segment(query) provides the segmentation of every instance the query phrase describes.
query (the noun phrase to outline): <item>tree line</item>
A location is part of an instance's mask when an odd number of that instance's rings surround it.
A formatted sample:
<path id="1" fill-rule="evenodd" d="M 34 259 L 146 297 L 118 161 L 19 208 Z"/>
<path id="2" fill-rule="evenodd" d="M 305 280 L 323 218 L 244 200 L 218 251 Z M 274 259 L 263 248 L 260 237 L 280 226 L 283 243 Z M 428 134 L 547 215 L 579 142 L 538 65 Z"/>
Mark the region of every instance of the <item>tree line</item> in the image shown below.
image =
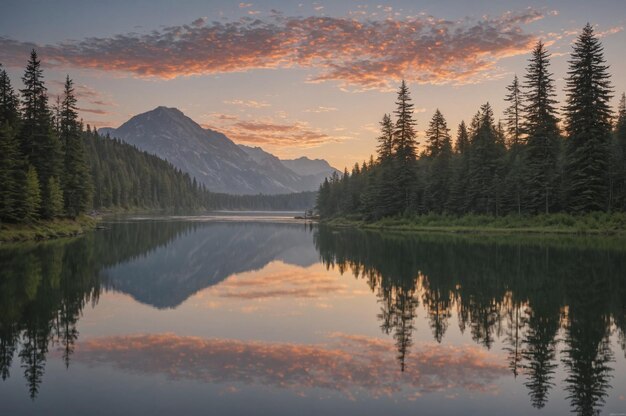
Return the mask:
<path id="1" fill-rule="evenodd" d="M 205 186 L 166 161 L 113 138 L 100 136 L 97 129 L 85 126 L 78 116 L 77 98 L 73 81 L 67 75 L 62 93 L 51 106 L 40 60 L 33 49 L 22 79 L 24 87 L 17 94 L 6 71 L 0 66 L 0 222 L 13 223 L 26 223 L 63 217 L 74 218 L 93 209 L 99 210 L 118 209 L 174 210 L 247 209 L 283 209 L 304 210 L 315 204 L 315 191 L 284 195 L 230 195 L 210 192 Z"/>
<path id="2" fill-rule="evenodd" d="M 376 158 L 354 166 L 350 173 L 346 168 L 343 175 L 335 175 L 320 186 L 316 207 L 323 218 L 345 215 L 374 220 L 394 215 L 436 213 L 444 214 L 529 215 L 558 212 L 581 213 L 596 211 L 626 211 L 626 96 L 622 94 L 616 118 L 610 105 L 613 92 L 602 46 L 591 25 L 587 24 L 573 45 L 565 86 L 566 102 L 561 112 L 557 107 L 554 74 L 550 72 L 550 54 L 541 40 L 534 47 L 522 81 L 516 76 L 507 88 L 505 118 L 497 123 L 490 103 L 483 104 L 468 125 L 463 121 L 459 124 L 454 145 L 444 116 L 437 108 L 425 132 L 426 142 L 420 154 L 412 102 L 407 84 L 402 80 L 396 99 L 395 122 L 390 114 L 384 114 L 380 126 Z"/>
<path id="3" fill-rule="evenodd" d="M 97 210 L 110 210 L 139 208 L 148 210 L 191 211 L 220 209 L 225 210 L 251 209 L 258 210 L 305 210 L 315 205 L 316 192 L 305 192 L 275 195 L 236 195 L 210 192 L 204 185 L 163 159 L 135 147 L 118 139 L 102 135 L 88 126 L 83 135 L 91 176 L 94 186 L 92 207 Z"/>

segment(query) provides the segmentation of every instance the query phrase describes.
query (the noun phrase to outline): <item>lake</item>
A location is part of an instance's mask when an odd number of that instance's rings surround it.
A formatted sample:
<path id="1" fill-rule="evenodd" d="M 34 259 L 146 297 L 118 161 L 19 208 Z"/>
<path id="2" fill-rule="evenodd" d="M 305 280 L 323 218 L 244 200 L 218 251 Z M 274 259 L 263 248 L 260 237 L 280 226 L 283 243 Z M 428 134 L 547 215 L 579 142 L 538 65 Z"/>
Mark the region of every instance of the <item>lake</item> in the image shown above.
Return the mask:
<path id="1" fill-rule="evenodd" d="M 626 243 L 618 238 L 409 234 L 331 228 L 297 222 L 288 213 L 219 214 L 196 217 L 121 217 L 103 222 L 106 228 L 75 239 L 1 246 L 0 255 L 0 415 L 122 414 L 319 415 L 457 414 L 506 415 L 626 414 Z"/>

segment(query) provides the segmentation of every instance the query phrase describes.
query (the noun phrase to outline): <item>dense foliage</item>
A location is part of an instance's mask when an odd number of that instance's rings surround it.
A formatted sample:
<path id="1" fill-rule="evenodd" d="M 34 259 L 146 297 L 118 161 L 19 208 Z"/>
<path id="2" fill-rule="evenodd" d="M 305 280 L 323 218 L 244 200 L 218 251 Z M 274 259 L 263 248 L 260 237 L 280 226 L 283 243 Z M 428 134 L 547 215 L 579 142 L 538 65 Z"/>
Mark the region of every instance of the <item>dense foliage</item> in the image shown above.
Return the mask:
<path id="1" fill-rule="evenodd" d="M 20 90 L 20 97 L 16 94 L 5 71 L 0 69 L 0 221 L 13 222 L 29 222 L 41 218 L 50 219 L 62 216 L 75 217 L 90 205 L 91 185 L 82 141 L 79 134 L 81 126 L 77 118 L 77 110 L 72 81 L 67 77 L 62 98 L 54 112 L 50 108 L 41 65 L 36 53 L 32 52 L 22 80 L 24 88 Z"/>
<path id="2" fill-rule="evenodd" d="M 22 80 L 25 87 L 17 95 L 6 72 L 0 66 L 0 222 L 26 223 L 63 217 L 74 218 L 93 209 L 198 210 L 216 209 L 303 210 L 311 208 L 315 202 L 315 191 L 284 195 L 259 195 L 243 196 L 212 193 L 188 175 L 162 159 L 115 139 L 101 136 L 78 119 L 77 101 L 72 80 L 67 76 L 63 92 L 54 106 L 49 106 L 41 62 L 33 50 Z"/>
<path id="3" fill-rule="evenodd" d="M 437 109 L 425 132 L 426 142 L 419 156 L 416 150 L 418 145 L 409 91 L 404 81 L 399 89 L 394 123 L 388 114 L 382 118 L 377 158 L 354 166 L 351 173 L 336 175 L 323 183 L 318 194 L 317 207 L 322 218 L 338 216 L 358 217 L 369 221 L 392 216 L 434 213 L 438 214 L 531 215 L 561 212 L 582 213 L 586 212 L 626 210 L 626 98 L 622 97 L 615 124 L 609 102 L 613 95 L 602 47 L 591 26 L 587 25 L 574 45 L 566 81 L 567 102 L 564 111 L 564 131 L 560 130 L 553 74 L 549 71 L 550 55 L 541 41 L 533 49 L 522 83 L 517 76 L 507 88 L 504 123 L 496 123 L 490 103 L 483 104 L 469 124 L 461 123 L 458 128 L 455 147 L 451 143 L 450 131 L 442 113 Z"/>

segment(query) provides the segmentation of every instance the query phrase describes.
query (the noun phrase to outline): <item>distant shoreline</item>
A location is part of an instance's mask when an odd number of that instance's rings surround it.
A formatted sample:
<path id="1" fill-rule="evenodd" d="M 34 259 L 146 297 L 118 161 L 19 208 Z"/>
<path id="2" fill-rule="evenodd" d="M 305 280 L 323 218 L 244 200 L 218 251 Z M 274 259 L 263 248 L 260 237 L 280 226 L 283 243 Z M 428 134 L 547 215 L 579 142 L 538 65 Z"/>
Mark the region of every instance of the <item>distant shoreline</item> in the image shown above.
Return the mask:
<path id="1" fill-rule="evenodd" d="M 45 221 L 39 221 L 28 224 L 22 223 L 18 224 L 0 223 L 0 243 L 4 243 L 30 241 L 37 241 L 68 237 L 72 237 L 80 235 L 97 228 L 99 218 L 83 215 L 74 220 L 70 219 L 57 219 Z"/>

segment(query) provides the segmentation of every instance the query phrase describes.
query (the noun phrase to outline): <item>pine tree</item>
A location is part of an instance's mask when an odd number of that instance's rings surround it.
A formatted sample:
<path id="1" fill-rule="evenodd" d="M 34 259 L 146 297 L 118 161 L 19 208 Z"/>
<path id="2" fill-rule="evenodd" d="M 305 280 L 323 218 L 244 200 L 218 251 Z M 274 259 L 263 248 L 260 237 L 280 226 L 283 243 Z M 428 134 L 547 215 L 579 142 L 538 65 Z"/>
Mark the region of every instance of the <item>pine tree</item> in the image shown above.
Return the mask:
<path id="1" fill-rule="evenodd" d="M 385 114 L 380 124 L 381 130 L 381 134 L 378 139 L 378 160 L 379 164 L 374 168 L 374 160 L 371 161 L 370 166 L 372 169 L 370 176 L 370 188 L 363 200 L 369 211 L 368 218 L 375 219 L 396 214 L 403 209 L 402 204 L 401 192 L 396 174 L 400 165 L 397 159 L 397 150 L 395 146 L 394 126 L 389 115 Z"/>
<path id="2" fill-rule="evenodd" d="M 473 140 L 476 136 L 480 127 L 483 116 L 480 110 L 473 116 L 473 117 L 467 130 L 469 138 L 469 140 L 470 146 L 473 142 Z"/>
<path id="3" fill-rule="evenodd" d="M 469 135 L 465 122 L 462 120 L 458 127 L 457 134 L 457 139 L 455 145 L 455 150 L 457 154 L 463 154 L 467 153 L 470 144 Z"/>
<path id="4" fill-rule="evenodd" d="M 21 179 L 23 175 L 21 163 L 21 156 L 19 150 L 19 146 L 16 135 L 16 130 L 18 126 L 19 111 L 18 110 L 18 99 L 14 92 L 7 74 L 0 65 L 0 221 L 7 221 L 14 222 L 20 220 L 19 205 L 21 186 Z"/>
<path id="5" fill-rule="evenodd" d="M 455 213 L 460 214 L 466 212 L 466 194 L 468 186 L 469 160 L 470 138 L 465 122 L 463 120 L 459 125 L 457 131 L 457 137 L 455 145 L 455 152 L 452 163 L 452 182 L 450 186 L 450 193 L 447 205 L 449 210 Z"/>
<path id="6" fill-rule="evenodd" d="M 53 218 L 61 216 L 63 212 L 63 193 L 61 188 L 60 181 L 55 177 L 50 177 L 46 188 L 48 205 L 43 207 L 44 211 L 43 212 L 44 217 L 49 218 Z"/>
<path id="7" fill-rule="evenodd" d="M 608 67 L 605 63 L 602 46 L 591 25 L 587 24 L 575 43 L 569 63 L 570 67 L 566 81 L 567 103 L 565 108 L 567 133 L 565 169 L 567 188 L 567 201 L 569 210 L 576 212 L 585 212 L 597 210 L 606 210 L 608 205 L 608 145 L 611 129 L 611 109 L 609 103 L 612 91 Z"/>
<path id="8" fill-rule="evenodd" d="M 523 99 L 523 95 L 517 74 L 510 85 L 506 87 L 507 93 L 504 100 L 510 105 L 504 110 L 506 127 L 508 152 L 506 156 L 506 171 L 503 186 L 503 210 L 506 212 L 515 212 L 519 215 L 521 212 L 523 183 L 522 149 L 523 148 L 522 119 L 524 107 Z"/>
<path id="9" fill-rule="evenodd" d="M 341 183 L 341 191 L 339 204 L 339 208 L 342 214 L 349 214 L 354 208 L 352 203 L 350 190 L 351 188 L 351 178 L 346 166 L 340 181 Z"/>
<path id="10" fill-rule="evenodd" d="M 20 210 L 19 206 L 23 172 L 21 166 L 19 154 L 18 144 L 14 130 L 6 123 L 0 125 L 0 221 L 16 222 L 20 220 Z"/>
<path id="11" fill-rule="evenodd" d="M 477 213 L 498 215 L 500 199 L 498 184 L 500 172 L 501 157 L 504 150 L 500 148 L 494 124 L 493 111 L 488 102 L 481 107 L 479 119 L 474 124 L 475 132 L 471 140 L 469 169 L 468 173 L 469 181 L 468 187 L 469 205 L 470 209 Z"/>
<path id="12" fill-rule="evenodd" d="M 437 109 L 432 119 L 426 132 L 426 138 L 427 146 L 425 154 L 426 158 L 430 159 L 430 167 L 426 187 L 427 203 L 427 208 L 439 212 L 444 211 L 449 197 L 449 190 L 451 179 L 451 173 L 450 166 L 452 155 L 452 145 L 448 127 L 445 119 L 441 112 Z"/>
<path id="13" fill-rule="evenodd" d="M 515 75 L 512 83 L 508 86 L 506 88 L 508 92 L 504 99 L 509 105 L 505 110 L 504 115 L 505 113 L 506 126 L 509 139 L 509 148 L 513 148 L 518 147 L 521 143 L 522 136 L 521 131 L 521 125 L 523 105 L 519 81 L 517 75 Z"/>
<path id="14" fill-rule="evenodd" d="M 618 111 L 613 140 L 613 148 L 611 152 L 612 157 L 611 160 L 611 201 L 614 208 L 626 211 L 626 94 L 622 93 L 618 107 Z"/>
<path id="15" fill-rule="evenodd" d="M 381 162 L 385 161 L 390 160 L 393 154 L 393 146 L 394 128 L 389 114 L 385 114 L 380 124 L 381 128 L 381 134 L 378 138 L 379 143 L 377 147 L 378 155 L 378 160 Z"/>
<path id="16" fill-rule="evenodd" d="M 78 120 L 77 105 L 72 80 L 67 75 L 61 105 L 59 127 L 62 144 L 65 149 L 63 183 L 63 197 L 65 204 L 65 211 L 67 215 L 73 218 L 86 211 L 90 205 L 92 194 L 92 182 L 89 172 L 85 154 L 84 143 L 81 137 L 81 127 Z"/>
<path id="17" fill-rule="evenodd" d="M 57 95 L 55 99 L 55 103 L 52 108 L 53 118 L 53 127 L 55 132 L 59 137 L 61 134 L 61 119 L 62 105 L 61 96 Z M 63 148 L 63 142 L 62 145 Z"/>
<path id="18" fill-rule="evenodd" d="M 403 80 L 399 89 L 396 104 L 396 108 L 395 113 L 397 118 L 394 135 L 394 146 L 396 165 L 396 179 L 399 190 L 397 197 L 399 212 L 403 212 L 407 210 L 412 203 L 413 189 L 416 179 L 416 170 L 415 166 L 417 142 L 415 129 L 416 123 L 413 117 L 413 106 L 408 88 L 404 80 Z"/>
<path id="19" fill-rule="evenodd" d="M 450 142 L 449 130 L 445 119 L 441 112 L 437 108 L 429 124 L 429 127 L 426 131 L 426 156 L 432 158 L 438 157 L 444 147 L 444 141 Z"/>
<path id="20" fill-rule="evenodd" d="M 58 139 L 52 128 L 51 117 L 46 89 L 43 80 L 43 73 L 40 60 L 33 49 L 24 75 L 22 79 L 25 88 L 21 90 L 22 98 L 22 121 L 19 136 L 23 153 L 28 161 L 35 169 L 39 176 L 39 183 L 43 185 L 43 198 L 41 203 L 42 213 L 52 211 L 47 208 L 51 202 L 47 198 L 51 195 L 46 188 L 51 177 L 59 177 L 62 169 L 62 155 Z"/>
<path id="21" fill-rule="evenodd" d="M 559 130 L 557 125 L 555 91 L 553 76 L 549 71 L 549 54 L 540 40 L 533 51 L 527 69 L 524 86 L 525 90 L 524 123 L 524 128 L 527 138 L 524 154 L 524 165 L 523 176 L 525 192 L 524 199 L 524 204 L 531 213 L 549 212 L 554 209 L 556 202 L 559 148 Z"/>
<path id="22" fill-rule="evenodd" d="M 329 178 L 325 178 L 323 183 L 320 186 L 317 197 L 316 204 L 316 208 L 319 213 L 320 217 L 328 217 L 333 214 L 330 209 L 330 191 L 331 193 Z"/>
<path id="23" fill-rule="evenodd" d="M 20 213 L 24 222 L 32 222 L 38 219 L 41 206 L 41 191 L 37 173 L 34 167 L 29 166 L 26 175 L 23 196 L 23 203 L 21 204 L 22 212 Z"/>
<path id="24" fill-rule="evenodd" d="M 19 100 L 14 91 L 7 73 L 0 64 L 0 125 L 7 123 L 13 127 L 17 126 L 19 119 Z"/>
<path id="25" fill-rule="evenodd" d="M 506 156 L 506 172 L 503 187 L 503 198 L 502 196 L 503 211 L 507 213 L 515 213 L 518 215 L 522 215 L 522 195 L 524 191 L 524 168 L 522 152 L 516 151 L 510 149 Z"/>

